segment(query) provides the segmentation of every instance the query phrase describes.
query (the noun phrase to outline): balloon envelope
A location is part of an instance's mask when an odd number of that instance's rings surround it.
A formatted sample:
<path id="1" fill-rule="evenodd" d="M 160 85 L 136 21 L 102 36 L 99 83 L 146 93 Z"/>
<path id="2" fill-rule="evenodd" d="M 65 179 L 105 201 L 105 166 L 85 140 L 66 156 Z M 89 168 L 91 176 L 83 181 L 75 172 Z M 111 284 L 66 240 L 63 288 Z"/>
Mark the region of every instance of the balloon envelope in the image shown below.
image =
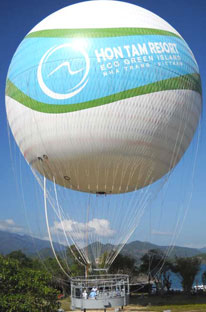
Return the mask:
<path id="1" fill-rule="evenodd" d="M 198 67 L 190 49 L 180 35 L 165 21 L 151 12 L 131 4 L 115 1 L 90 1 L 69 6 L 50 15 L 31 30 L 19 46 L 13 58 L 8 72 L 6 104 L 9 123 L 18 145 L 29 164 L 47 178 L 63 186 L 77 190 L 96 193 L 118 193 L 132 191 L 143 187 L 159 179 L 176 165 L 186 150 L 196 129 L 201 111 L 201 88 Z"/>

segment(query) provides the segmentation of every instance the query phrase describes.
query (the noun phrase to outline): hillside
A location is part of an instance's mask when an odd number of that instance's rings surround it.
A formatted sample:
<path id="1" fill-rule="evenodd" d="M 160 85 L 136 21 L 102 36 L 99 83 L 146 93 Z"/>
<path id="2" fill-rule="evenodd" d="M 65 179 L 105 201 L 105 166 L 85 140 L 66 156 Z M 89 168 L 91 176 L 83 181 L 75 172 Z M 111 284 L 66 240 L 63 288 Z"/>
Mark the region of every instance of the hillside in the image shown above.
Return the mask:
<path id="1" fill-rule="evenodd" d="M 172 248 L 168 246 L 160 246 L 147 242 L 134 241 L 125 245 L 121 253 L 126 254 L 134 258 L 139 262 L 140 259 L 148 250 L 153 249 L 159 249 L 163 251 L 164 253 L 168 253 L 170 258 L 179 257 L 191 257 L 196 256 L 202 253 L 204 253 L 205 248 L 199 249 L 191 248 L 176 246 L 172 247 Z"/>
<path id="2" fill-rule="evenodd" d="M 53 256 L 49 241 L 29 236 L 30 235 L 21 235 L 8 232 L 0 231 L 0 254 L 5 255 L 15 250 L 21 250 L 27 255 L 32 256 L 39 255 L 43 257 Z M 122 249 L 121 253 L 127 255 L 136 259 L 137 263 L 139 263 L 141 258 L 148 250 L 153 249 L 159 249 L 166 253 L 168 252 L 168 246 L 159 246 L 148 242 L 134 241 L 127 244 Z M 174 246 L 169 253 L 169 258 L 180 257 L 186 257 L 199 256 L 203 259 L 206 259 L 205 248 L 200 249 L 183 247 L 178 246 Z M 94 245 L 97 244 L 99 249 L 101 245 L 102 252 L 113 249 L 114 245 L 105 245 L 98 242 L 92 244 L 87 247 L 89 253 L 95 250 Z M 61 250 L 65 250 L 67 248 L 65 246 L 54 242 L 54 247 L 57 253 Z"/>
<path id="3" fill-rule="evenodd" d="M 24 235 L 16 234 L 8 232 L 0 231 L 0 254 L 5 255 L 15 250 L 20 250 L 27 255 L 32 255 L 36 254 L 40 252 L 44 255 L 46 252 L 46 255 L 52 255 L 52 254 L 49 241 L 43 240 L 29 236 L 30 235 Z M 55 243 L 54 244 L 55 250 L 58 251 L 63 248 L 65 250 L 65 246 Z"/>

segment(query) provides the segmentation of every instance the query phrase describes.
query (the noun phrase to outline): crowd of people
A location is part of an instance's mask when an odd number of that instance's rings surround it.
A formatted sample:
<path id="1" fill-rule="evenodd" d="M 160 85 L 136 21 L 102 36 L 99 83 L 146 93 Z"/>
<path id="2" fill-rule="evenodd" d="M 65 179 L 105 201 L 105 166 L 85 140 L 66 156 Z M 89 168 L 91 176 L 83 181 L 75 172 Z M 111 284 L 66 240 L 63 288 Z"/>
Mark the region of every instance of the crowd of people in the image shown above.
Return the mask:
<path id="1" fill-rule="evenodd" d="M 90 291 L 86 291 L 88 290 L 85 288 L 82 293 L 82 298 L 85 299 L 96 299 L 96 298 L 100 293 L 100 292 L 97 287 L 93 287 Z M 117 296 L 121 296 L 122 294 L 121 290 L 117 289 L 115 290 L 117 291 L 109 291 L 111 292 L 107 291 L 106 294 L 107 292 L 107 296 L 115 297 Z M 124 291 L 123 292 L 124 294 Z M 102 295 L 102 292 L 101 293 Z"/>
<path id="2" fill-rule="evenodd" d="M 99 293 L 98 289 L 95 287 L 93 287 L 90 292 L 88 296 L 88 294 L 86 289 L 85 288 L 82 295 L 84 299 L 89 299 L 87 298 L 91 299 L 95 299 L 96 297 Z"/>

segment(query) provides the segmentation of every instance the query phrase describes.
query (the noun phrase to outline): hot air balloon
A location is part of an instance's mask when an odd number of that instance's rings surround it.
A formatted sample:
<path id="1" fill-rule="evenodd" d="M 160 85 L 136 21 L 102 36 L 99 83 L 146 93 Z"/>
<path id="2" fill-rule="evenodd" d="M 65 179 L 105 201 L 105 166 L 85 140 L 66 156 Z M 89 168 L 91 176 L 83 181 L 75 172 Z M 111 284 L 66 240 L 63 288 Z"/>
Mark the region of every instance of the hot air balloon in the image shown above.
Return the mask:
<path id="1" fill-rule="evenodd" d="M 33 28 L 22 41 L 14 55 L 9 68 L 6 87 L 6 108 L 9 125 L 20 150 L 44 190 L 46 219 L 51 243 L 53 235 L 60 231 L 69 246 L 72 242 L 78 250 L 80 262 L 94 269 L 108 269 L 137 226 L 144 209 L 152 199 L 150 188 L 167 178 L 184 154 L 190 144 L 200 119 L 202 102 L 200 77 L 197 63 L 188 45 L 177 31 L 164 20 L 151 12 L 135 5 L 117 1 L 86 1 L 66 7 L 50 15 Z M 57 221 L 50 221 L 47 204 L 52 208 Z M 70 199 L 69 205 L 65 197 Z"/>

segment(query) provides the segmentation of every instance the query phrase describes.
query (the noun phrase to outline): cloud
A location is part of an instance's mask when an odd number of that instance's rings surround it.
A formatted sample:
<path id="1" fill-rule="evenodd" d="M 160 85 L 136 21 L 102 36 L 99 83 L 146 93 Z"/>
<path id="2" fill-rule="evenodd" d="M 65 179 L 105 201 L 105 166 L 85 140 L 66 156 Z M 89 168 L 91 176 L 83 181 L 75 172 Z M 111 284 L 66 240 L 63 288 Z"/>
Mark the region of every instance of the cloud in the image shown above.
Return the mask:
<path id="1" fill-rule="evenodd" d="M 108 220 L 104 219 L 96 219 L 96 218 L 88 222 L 88 227 L 92 229 L 98 235 L 102 237 L 110 237 L 114 236 L 115 232 L 115 231 L 110 228 L 110 222 Z"/>
<path id="2" fill-rule="evenodd" d="M 178 244 L 178 247 L 180 245 L 182 247 L 191 248 L 198 249 L 205 248 L 205 243 L 201 244 L 201 243 L 194 242 L 192 243 L 186 243 Z"/>
<path id="3" fill-rule="evenodd" d="M 13 219 L 8 219 L 4 220 L 0 220 L 0 230 L 3 231 L 7 231 L 13 233 L 25 233 L 25 229 L 23 227 L 16 225 L 16 224 Z"/>
<path id="4" fill-rule="evenodd" d="M 65 232 L 73 237 L 73 239 L 79 240 L 83 240 L 86 236 L 91 237 L 95 237 L 97 236 L 102 238 L 102 237 L 106 238 L 113 237 L 115 233 L 115 231 L 110 227 L 110 223 L 108 220 L 104 219 L 99 219 L 95 218 L 86 223 L 83 223 L 72 220 L 66 219 L 61 222 L 57 222 L 57 221 L 54 222 L 54 226 L 51 228 L 51 232 L 58 235 L 63 234 L 64 230 Z"/>
<path id="5" fill-rule="evenodd" d="M 162 231 L 154 230 L 152 232 L 153 235 L 166 236 L 171 236 L 174 234 L 171 232 L 166 232 Z"/>

